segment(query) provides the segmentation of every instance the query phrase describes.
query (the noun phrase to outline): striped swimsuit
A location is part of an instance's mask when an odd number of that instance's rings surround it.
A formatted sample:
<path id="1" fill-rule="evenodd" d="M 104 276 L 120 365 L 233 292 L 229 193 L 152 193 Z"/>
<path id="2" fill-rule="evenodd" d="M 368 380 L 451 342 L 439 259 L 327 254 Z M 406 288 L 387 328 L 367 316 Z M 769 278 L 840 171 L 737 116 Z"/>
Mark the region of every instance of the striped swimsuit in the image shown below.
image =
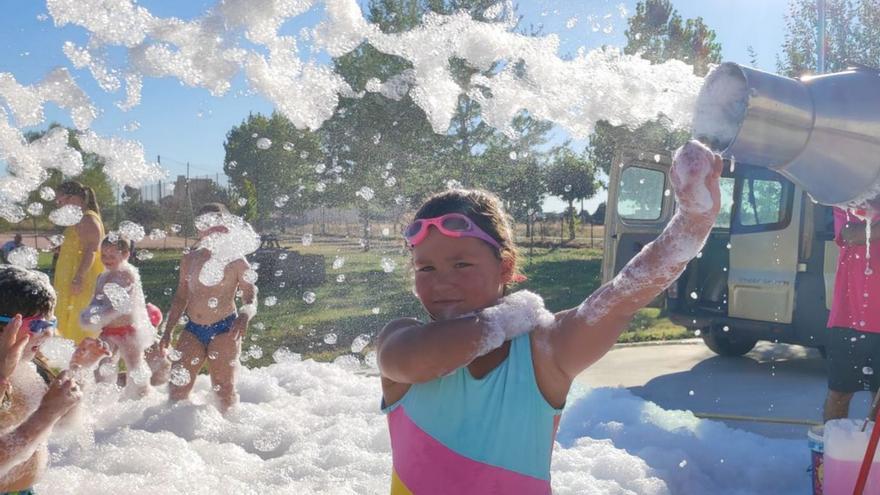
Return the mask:
<path id="1" fill-rule="evenodd" d="M 512 341 L 508 357 L 485 377 L 475 380 L 465 366 L 450 375 L 422 384 L 413 384 L 402 400 L 382 410 L 387 414 L 391 439 L 393 464 L 391 495 L 471 494 L 550 494 L 550 464 L 552 449 L 561 411 L 548 404 L 541 393 L 535 380 L 529 334 L 523 334 Z"/>

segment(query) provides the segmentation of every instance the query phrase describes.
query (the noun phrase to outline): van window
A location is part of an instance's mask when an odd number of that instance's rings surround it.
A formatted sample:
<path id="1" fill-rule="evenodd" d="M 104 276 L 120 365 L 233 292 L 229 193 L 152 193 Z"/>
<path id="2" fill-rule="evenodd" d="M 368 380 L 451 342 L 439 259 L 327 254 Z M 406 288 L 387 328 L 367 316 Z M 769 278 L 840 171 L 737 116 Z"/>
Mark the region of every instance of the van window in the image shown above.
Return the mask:
<path id="1" fill-rule="evenodd" d="M 749 178 L 744 179 L 739 200 L 740 210 L 739 220 L 742 226 L 751 226 L 777 224 L 784 220 L 785 212 L 783 192 L 783 185 L 780 181 L 769 179 Z"/>
<path id="2" fill-rule="evenodd" d="M 726 229 L 730 228 L 732 214 L 735 179 L 731 177 L 721 177 L 720 182 L 720 198 L 721 206 L 713 228 L 717 228 Z"/>
<path id="3" fill-rule="evenodd" d="M 617 208 L 618 216 L 625 220 L 660 220 L 665 190 L 665 174 L 659 171 L 640 167 L 633 166 L 624 169 L 621 174 Z"/>

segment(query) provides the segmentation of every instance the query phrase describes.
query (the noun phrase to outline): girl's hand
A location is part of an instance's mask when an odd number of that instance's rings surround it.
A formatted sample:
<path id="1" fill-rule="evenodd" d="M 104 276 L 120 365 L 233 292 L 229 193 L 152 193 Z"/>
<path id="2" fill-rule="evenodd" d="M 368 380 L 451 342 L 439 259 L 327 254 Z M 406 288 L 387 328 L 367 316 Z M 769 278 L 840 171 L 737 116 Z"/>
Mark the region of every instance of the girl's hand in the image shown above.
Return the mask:
<path id="1" fill-rule="evenodd" d="M 249 319 L 246 315 L 239 315 L 234 321 L 231 329 L 236 340 L 241 340 L 245 337 L 247 330 Z"/>
<path id="2" fill-rule="evenodd" d="M 67 371 L 63 371 L 51 382 L 47 391 L 42 400 L 39 410 L 45 414 L 49 414 L 56 417 L 61 417 L 76 405 L 82 399 L 82 392 L 77 382 L 69 375 Z"/>
<path id="3" fill-rule="evenodd" d="M 723 166 L 723 162 L 720 156 L 715 154 L 705 146 L 697 141 L 691 140 L 679 149 L 675 154 L 671 174 L 671 180 L 678 204 L 681 211 L 690 215 L 715 219 L 720 209 L 720 187 L 719 182 Z"/>
<path id="4" fill-rule="evenodd" d="M 29 341 L 30 332 L 19 332 L 21 324 L 21 315 L 16 315 L 10 322 L 6 324 L 0 335 L 0 393 L 5 391 L 5 383 L 13 373 Z"/>
<path id="5" fill-rule="evenodd" d="M 72 294 L 79 294 L 82 290 L 83 286 L 82 277 L 76 275 L 71 282 L 70 287 Z"/>
<path id="6" fill-rule="evenodd" d="M 111 354 L 108 344 L 104 341 L 92 338 L 85 338 L 77 347 L 72 356 L 70 363 L 71 368 L 79 367 L 80 368 L 89 368 L 96 364 L 101 359 Z"/>

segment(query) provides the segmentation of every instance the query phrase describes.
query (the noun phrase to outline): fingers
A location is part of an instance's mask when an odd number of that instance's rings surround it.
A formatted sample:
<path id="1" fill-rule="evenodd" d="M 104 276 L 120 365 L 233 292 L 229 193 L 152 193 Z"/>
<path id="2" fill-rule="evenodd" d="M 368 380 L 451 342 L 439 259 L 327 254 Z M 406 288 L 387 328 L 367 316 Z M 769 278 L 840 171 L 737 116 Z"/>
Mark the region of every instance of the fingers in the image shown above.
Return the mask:
<path id="1" fill-rule="evenodd" d="M 10 322 L 5 325 L 0 342 L 2 342 L 2 346 L 7 349 L 13 346 L 20 329 L 22 318 L 20 314 L 16 314 L 14 318 Z"/>
<path id="2" fill-rule="evenodd" d="M 14 345 L 9 351 L 10 355 L 19 356 L 19 359 L 22 353 L 23 354 L 25 347 L 29 344 L 30 333 L 25 333 Z"/>

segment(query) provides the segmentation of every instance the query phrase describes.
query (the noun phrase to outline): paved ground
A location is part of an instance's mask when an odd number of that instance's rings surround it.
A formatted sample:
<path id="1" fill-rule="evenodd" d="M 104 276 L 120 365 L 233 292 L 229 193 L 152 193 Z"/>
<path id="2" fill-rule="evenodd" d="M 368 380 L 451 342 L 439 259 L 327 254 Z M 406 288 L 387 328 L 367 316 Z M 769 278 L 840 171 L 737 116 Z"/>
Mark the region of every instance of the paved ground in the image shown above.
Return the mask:
<path id="1" fill-rule="evenodd" d="M 786 418 L 819 421 L 826 388 L 825 362 L 815 350 L 781 344 L 760 343 L 752 352 L 741 358 L 721 358 L 706 348 L 698 338 L 671 344 L 617 346 L 596 364 L 577 378 L 579 384 L 591 387 L 626 387 L 635 394 L 666 409 L 682 409 L 703 413 L 773 418 Z M 789 438 L 804 438 L 807 427 L 725 420 L 728 425 L 772 437 Z M 869 393 L 858 393 L 853 402 L 851 416 L 865 417 L 869 406 Z"/>

